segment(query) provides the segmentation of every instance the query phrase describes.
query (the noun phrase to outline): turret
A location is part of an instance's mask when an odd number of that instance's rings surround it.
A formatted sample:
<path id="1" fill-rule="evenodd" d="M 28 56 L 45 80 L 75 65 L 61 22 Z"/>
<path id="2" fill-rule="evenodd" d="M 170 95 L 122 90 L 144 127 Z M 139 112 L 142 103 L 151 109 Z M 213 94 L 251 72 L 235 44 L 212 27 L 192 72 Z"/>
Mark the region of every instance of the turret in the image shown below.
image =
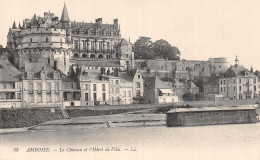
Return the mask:
<path id="1" fill-rule="evenodd" d="M 14 20 L 12 29 L 17 29 L 15 21 Z"/>
<path id="2" fill-rule="evenodd" d="M 235 65 L 235 67 L 238 67 L 239 63 L 239 61 L 236 54 Z"/>

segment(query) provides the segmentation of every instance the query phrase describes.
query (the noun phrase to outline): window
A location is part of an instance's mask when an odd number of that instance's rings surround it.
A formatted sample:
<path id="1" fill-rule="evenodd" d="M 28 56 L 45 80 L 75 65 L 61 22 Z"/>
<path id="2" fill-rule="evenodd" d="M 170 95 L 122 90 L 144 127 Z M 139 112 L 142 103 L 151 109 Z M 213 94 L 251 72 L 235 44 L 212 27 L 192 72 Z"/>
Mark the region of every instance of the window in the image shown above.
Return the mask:
<path id="1" fill-rule="evenodd" d="M 120 81 L 116 80 L 116 84 L 120 83 L 118 82 Z"/>
<path id="2" fill-rule="evenodd" d="M 223 92 L 222 87 L 221 88 L 221 92 Z"/>
<path id="3" fill-rule="evenodd" d="M 239 80 L 239 84 L 241 84 L 242 80 L 240 78 Z"/>
<path id="4" fill-rule="evenodd" d="M 51 102 L 51 95 L 49 94 L 47 94 L 47 102 Z"/>
<path id="5" fill-rule="evenodd" d="M 29 102 L 32 103 L 34 102 L 34 99 L 32 94 L 30 94 L 29 97 Z"/>
<path id="6" fill-rule="evenodd" d="M 76 94 L 74 91 L 73 96 L 73 100 L 76 100 L 77 99 Z"/>
<path id="7" fill-rule="evenodd" d="M 76 51 L 77 50 L 79 49 L 79 44 L 78 40 L 75 40 L 74 43 Z"/>
<path id="8" fill-rule="evenodd" d="M 48 39 L 49 38 L 46 38 L 46 42 L 49 42 Z"/>
<path id="9" fill-rule="evenodd" d="M 93 93 L 94 101 L 97 101 L 97 94 L 95 93 Z"/>
<path id="10" fill-rule="evenodd" d="M 239 87 L 239 91 L 243 90 L 242 89 L 240 85 Z"/>
<path id="11" fill-rule="evenodd" d="M 29 89 L 29 93 L 33 93 L 33 83 L 29 83 L 29 87 L 28 85 Z"/>
<path id="12" fill-rule="evenodd" d="M 254 80 L 254 83 L 256 83 L 256 77 Z"/>
<path id="13" fill-rule="evenodd" d="M 105 101 L 106 101 L 106 94 L 104 93 L 102 93 L 102 100 Z"/>
<path id="14" fill-rule="evenodd" d="M 38 93 L 42 93 L 42 83 L 38 83 L 37 86 Z"/>
<path id="15" fill-rule="evenodd" d="M 233 78 L 233 84 L 237 83 L 236 82 L 235 78 L 234 80 Z"/>
<path id="16" fill-rule="evenodd" d="M 56 93 L 59 92 L 59 84 L 57 83 L 55 83 L 55 89 Z"/>
<path id="17" fill-rule="evenodd" d="M 6 93 L 6 99 L 9 99 L 9 93 Z"/>
<path id="18" fill-rule="evenodd" d="M 47 90 L 46 88 L 48 94 L 49 93 L 51 92 L 51 83 L 47 83 L 47 88 L 46 86 Z"/>
<path id="19" fill-rule="evenodd" d="M 123 97 L 126 97 L 126 91 L 123 91 Z"/>
<path id="20" fill-rule="evenodd" d="M 41 103 L 42 101 L 42 94 L 39 94 L 38 97 L 38 103 Z"/>
<path id="21" fill-rule="evenodd" d="M 64 91 L 63 96 L 64 100 L 67 100 L 67 93 L 65 92 Z"/>
<path id="22" fill-rule="evenodd" d="M 13 90 L 15 87 L 15 83 L 13 83 Z"/>
<path id="23" fill-rule="evenodd" d="M 136 88 L 140 88 L 140 82 L 137 82 L 136 84 Z"/>
<path id="24" fill-rule="evenodd" d="M 225 85 L 225 80 L 223 80 L 223 84 Z"/>
<path id="25" fill-rule="evenodd" d="M 222 79 L 220 82 L 222 86 Z"/>
<path id="26" fill-rule="evenodd" d="M 89 100 L 88 93 L 85 93 L 85 101 L 88 101 Z"/>
<path id="27" fill-rule="evenodd" d="M 254 91 L 256 91 L 256 86 L 254 86 Z"/>
<path id="28" fill-rule="evenodd" d="M 60 100 L 59 95 L 60 94 L 56 94 L 56 102 L 58 102 L 60 101 L 59 98 Z"/>
<path id="29" fill-rule="evenodd" d="M 225 87 L 223 87 L 224 91 L 225 93 Z"/>
<path id="30" fill-rule="evenodd" d="M 96 84 L 93 84 L 93 91 L 96 91 Z"/>
<path id="31" fill-rule="evenodd" d="M 140 90 L 137 90 L 136 92 L 136 96 L 140 96 L 141 95 L 140 92 L 141 94 Z"/>
<path id="32" fill-rule="evenodd" d="M 140 79 L 140 75 L 138 75 L 138 79 Z"/>
<path id="33" fill-rule="evenodd" d="M 17 95 L 17 99 L 21 99 L 21 93 L 18 93 Z"/>
<path id="34" fill-rule="evenodd" d="M 102 91 L 105 91 L 106 87 L 105 89 L 105 84 L 102 84 Z"/>
<path id="35" fill-rule="evenodd" d="M 131 91 L 129 89 L 128 93 L 128 97 L 131 97 Z"/>
<path id="36" fill-rule="evenodd" d="M 126 54 L 126 58 L 128 58 L 128 54 Z"/>
<path id="37" fill-rule="evenodd" d="M 119 91 L 119 88 L 116 88 L 116 92 L 118 95 Z"/>
<path id="38" fill-rule="evenodd" d="M 236 87 L 234 85 L 234 91 L 236 91 Z"/>
<path id="39" fill-rule="evenodd" d="M 32 43 L 32 38 L 30 38 L 30 43 Z"/>
<path id="40" fill-rule="evenodd" d="M 89 90 L 89 85 L 87 84 L 85 84 L 85 90 Z"/>

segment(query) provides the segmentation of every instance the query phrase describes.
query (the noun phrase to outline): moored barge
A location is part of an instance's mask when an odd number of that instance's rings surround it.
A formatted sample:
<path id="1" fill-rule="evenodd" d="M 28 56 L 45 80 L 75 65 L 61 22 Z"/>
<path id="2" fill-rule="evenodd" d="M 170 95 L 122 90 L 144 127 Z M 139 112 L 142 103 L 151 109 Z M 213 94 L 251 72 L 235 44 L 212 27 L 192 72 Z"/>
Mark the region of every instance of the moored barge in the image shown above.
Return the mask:
<path id="1" fill-rule="evenodd" d="M 167 127 L 180 126 L 185 126 L 204 125 L 224 124 L 247 123 L 254 123 L 257 121 L 256 114 L 256 110 L 257 109 L 252 106 L 241 106 L 237 107 L 214 107 L 192 108 L 179 108 L 171 110 L 167 112 Z"/>

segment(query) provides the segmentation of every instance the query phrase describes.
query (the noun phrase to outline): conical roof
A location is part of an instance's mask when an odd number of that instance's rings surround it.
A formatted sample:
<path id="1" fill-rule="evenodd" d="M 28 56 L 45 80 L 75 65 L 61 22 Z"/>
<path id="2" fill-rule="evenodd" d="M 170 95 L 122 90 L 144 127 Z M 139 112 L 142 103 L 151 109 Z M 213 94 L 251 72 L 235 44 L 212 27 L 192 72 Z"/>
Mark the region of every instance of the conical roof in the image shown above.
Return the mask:
<path id="1" fill-rule="evenodd" d="M 69 18 L 68 13 L 66 8 L 66 4 L 64 3 L 63 11 L 61 17 L 60 21 L 63 22 L 69 22 L 70 21 Z"/>
<path id="2" fill-rule="evenodd" d="M 14 20 L 12 29 L 17 29 L 15 21 Z"/>

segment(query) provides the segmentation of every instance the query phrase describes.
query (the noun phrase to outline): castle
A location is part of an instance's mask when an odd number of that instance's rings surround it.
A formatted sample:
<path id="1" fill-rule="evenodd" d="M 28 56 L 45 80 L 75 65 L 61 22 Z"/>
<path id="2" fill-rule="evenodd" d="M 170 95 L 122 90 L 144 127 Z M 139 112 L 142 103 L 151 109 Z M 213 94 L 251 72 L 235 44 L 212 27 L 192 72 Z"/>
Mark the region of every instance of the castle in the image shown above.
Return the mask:
<path id="1" fill-rule="evenodd" d="M 48 12 L 45 12 L 43 17 L 38 17 L 35 15 L 30 19 L 24 19 L 22 25 L 18 24 L 18 28 L 14 21 L 12 28 L 9 29 L 7 40 L 7 48 L 12 50 L 15 54 L 15 64 L 20 70 L 24 70 L 25 63 L 30 62 L 40 62 L 47 63 L 56 70 L 59 70 L 68 76 L 69 68 L 72 65 L 74 69 L 78 66 L 84 69 L 97 69 L 101 66 L 108 70 L 113 71 L 116 67 L 121 70 L 125 70 L 128 68 L 134 68 L 134 55 L 132 51 L 132 44 L 124 39 L 121 38 L 120 27 L 118 19 L 114 19 L 114 24 L 102 24 L 102 18 L 96 19 L 95 23 L 73 22 L 70 21 L 69 15 L 65 3 L 64 5 L 62 14 L 60 19 L 52 13 Z"/>

